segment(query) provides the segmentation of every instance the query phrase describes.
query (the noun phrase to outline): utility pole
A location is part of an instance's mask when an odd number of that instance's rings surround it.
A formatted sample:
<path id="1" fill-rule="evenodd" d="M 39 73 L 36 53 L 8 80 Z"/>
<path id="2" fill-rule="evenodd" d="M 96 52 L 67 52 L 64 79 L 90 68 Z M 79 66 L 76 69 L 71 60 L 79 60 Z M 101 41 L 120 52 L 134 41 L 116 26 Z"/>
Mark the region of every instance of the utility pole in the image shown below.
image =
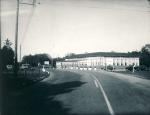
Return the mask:
<path id="1" fill-rule="evenodd" d="M 51 66 L 53 70 L 53 57 L 51 60 Z"/>
<path id="2" fill-rule="evenodd" d="M 1 4 L 1 0 L 0 1 L 0 51 L 1 49 L 1 43 L 2 39 L 1 41 L 2 37 L 1 33 L 2 35 L 2 31 L 1 28 L 2 30 L 1 25 L 2 27 L 1 23 L 2 25 L 1 20 L 1 12 L 2 8 L 1 10 L 2 5 Z"/>
<path id="3" fill-rule="evenodd" d="M 36 0 L 33 0 L 33 6 L 37 5 L 36 4 Z"/>
<path id="4" fill-rule="evenodd" d="M 2 58 L 1 49 L 1 43 L 2 39 L 1 41 L 2 37 L 2 29 L 1 31 L 2 27 L 1 16 L 1 9 L 2 11 L 1 6 L 2 8 L 1 0 L 0 1 L 0 114 L 2 114 L 2 109 L 3 111 L 2 106 L 3 101 L 2 103 L 3 98 L 2 100 L 3 95 L 2 97 L 3 91 L 2 86 L 3 88 L 3 83 L 2 70 L 2 60 L 1 56 Z"/>
<path id="5" fill-rule="evenodd" d="M 21 43 L 20 46 L 20 63 L 21 61 L 21 55 L 22 57 L 21 52 Z"/>
<path id="6" fill-rule="evenodd" d="M 16 24 L 15 37 L 15 58 L 14 71 L 15 76 L 17 76 L 18 70 L 19 69 L 18 66 L 19 66 L 18 63 L 18 35 L 19 21 L 19 12 L 20 4 L 31 5 L 35 6 L 36 0 L 32 0 L 34 1 L 30 4 L 31 3 L 22 3 L 21 1 L 21 4 L 19 0 L 17 0 L 17 4 L 16 17 Z M 20 44 L 20 48 L 21 50 L 21 46 Z M 20 52 L 21 54 L 21 51 Z M 20 57 L 21 57 L 21 56 L 20 55 Z"/>
<path id="7" fill-rule="evenodd" d="M 19 18 L 19 0 L 17 0 L 17 4 L 16 17 L 16 24 L 15 37 L 15 58 L 14 71 L 15 76 L 17 76 L 18 70 L 18 50 L 17 52 L 18 46 L 18 32 Z"/>

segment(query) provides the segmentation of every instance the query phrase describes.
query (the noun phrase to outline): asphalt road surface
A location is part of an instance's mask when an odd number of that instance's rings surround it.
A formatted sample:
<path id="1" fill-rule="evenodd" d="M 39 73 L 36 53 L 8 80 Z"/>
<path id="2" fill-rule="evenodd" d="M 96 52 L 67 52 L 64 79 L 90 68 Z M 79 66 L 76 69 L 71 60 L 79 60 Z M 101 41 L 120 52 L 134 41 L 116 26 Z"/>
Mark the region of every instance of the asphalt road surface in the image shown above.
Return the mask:
<path id="1" fill-rule="evenodd" d="M 98 71 L 64 70 L 54 70 L 50 72 L 50 76 L 42 81 L 33 85 L 20 90 L 14 92 L 10 92 L 10 94 L 4 98 L 3 114 L 7 115 L 150 115 L 150 80 L 143 79 L 118 73 L 115 73 L 103 71 Z"/>

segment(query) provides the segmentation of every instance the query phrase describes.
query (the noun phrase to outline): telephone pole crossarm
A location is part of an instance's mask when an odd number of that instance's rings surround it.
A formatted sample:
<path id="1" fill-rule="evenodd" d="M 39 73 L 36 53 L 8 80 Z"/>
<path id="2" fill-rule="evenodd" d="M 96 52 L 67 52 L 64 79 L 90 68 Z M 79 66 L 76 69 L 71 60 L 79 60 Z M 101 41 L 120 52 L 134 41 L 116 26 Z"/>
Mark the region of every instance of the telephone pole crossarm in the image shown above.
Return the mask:
<path id="1" fill-rule="evenodd" d="M 21 4 L 29 5 L 33 5 L 35 4 L 27 3 L 18 3 Z"/>
<path id="2" fill-rule="evenodd" d="M 20 2 L 18 3 L 21 4 L 26 5 L 30 5 L 35 6 L 36 2 L 36 0 L 32 0 L 34 1 L 32 3 Z"/>

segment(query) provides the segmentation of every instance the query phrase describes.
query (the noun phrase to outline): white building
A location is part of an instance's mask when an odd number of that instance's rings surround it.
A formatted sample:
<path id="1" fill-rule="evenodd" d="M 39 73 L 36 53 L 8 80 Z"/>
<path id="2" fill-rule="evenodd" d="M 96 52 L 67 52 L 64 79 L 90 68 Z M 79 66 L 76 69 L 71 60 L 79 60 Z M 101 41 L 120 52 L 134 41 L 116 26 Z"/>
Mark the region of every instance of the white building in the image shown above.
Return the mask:
<path id="1" fill-rule="evenodd" d="M 68 69 L 83 69 L 81 68 L 85 69 L 85 68 L 89 69 L 93 68 L 91 69 L 105 69 L 109 66 L 111 66 L 115 69 L 124 68 L 131 65 L 139 66 L 139 58 L 138 56 L 128 55 L 127 53 L 104 53 L 104 56 L 100 55 L 102 56 L 88 57 L 86 56 L 85 58 L 83 55 L 85 54 L 82 54 L 82 58 L 81 57 L 75 58 L 65 59 L 64 61 L 60 62 L 56 62 L 56 64 L 57 68 Z M 113 55 L 116 54 L 118 55 Z M 112 54 L 112 56 L 110 55 Z"/>

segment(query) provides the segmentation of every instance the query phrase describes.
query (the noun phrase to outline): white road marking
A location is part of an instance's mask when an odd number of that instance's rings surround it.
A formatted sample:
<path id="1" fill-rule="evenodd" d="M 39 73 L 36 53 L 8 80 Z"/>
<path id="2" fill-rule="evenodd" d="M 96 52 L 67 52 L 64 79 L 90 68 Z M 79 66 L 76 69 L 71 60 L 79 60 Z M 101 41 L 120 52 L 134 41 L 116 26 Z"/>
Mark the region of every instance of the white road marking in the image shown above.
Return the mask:
<path id="1" fill-rule="evenodd" d="M 97 88 L 98 88 L 98 84 L 96 80 L 94 80 L 94 82 Z"/>
<path id="2" fill-rule="evenodd" d="M 109 101 L 107 96 L 100 82 L 96 77 L 92 75 L 92 77 L 97 81 L 97 85 L 98 84 L 103 95 L 107 105 L 108 109 L 110 113 L 110 115 L 115 115 L 115 114 L 110 103 L 110 101 Z"/>

